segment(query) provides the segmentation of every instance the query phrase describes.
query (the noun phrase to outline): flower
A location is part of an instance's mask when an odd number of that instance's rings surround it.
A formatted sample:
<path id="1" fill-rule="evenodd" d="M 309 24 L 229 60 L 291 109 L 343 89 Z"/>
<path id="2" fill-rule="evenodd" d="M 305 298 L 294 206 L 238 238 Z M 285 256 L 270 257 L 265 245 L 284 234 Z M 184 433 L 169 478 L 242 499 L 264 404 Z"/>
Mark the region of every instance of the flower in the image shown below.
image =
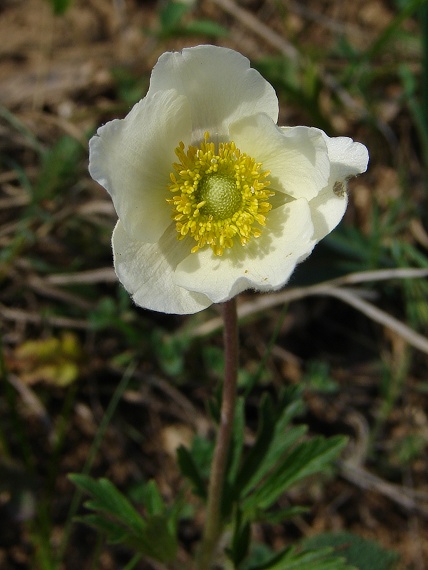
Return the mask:
<path id="1" fill-rule="evenodd" d="M 110 193 L 119 218 L 112 239 L 115 270 L 121 282 L 139 306 L 166 313 L 185 314 L 195 313 L 215 303 L 226 301 L 244 290 L 273 291 L 285 285 L 297 264 L 309 256 L 315 245 L 339 224 L 347 205 L 346 181 L 367 169 L 368 155 L 366 147 L 345 137 L 330 138 L 320 129 L 305 127 L 277 127 L 278 102 L 274 89 L 250 64 L 248 59 L 232 49 L 203 45 L 161 55 L 153 70 L 147 95 L 122 120 L 116 119 L 100 127 L 90 142 L 90 175 Z"/>

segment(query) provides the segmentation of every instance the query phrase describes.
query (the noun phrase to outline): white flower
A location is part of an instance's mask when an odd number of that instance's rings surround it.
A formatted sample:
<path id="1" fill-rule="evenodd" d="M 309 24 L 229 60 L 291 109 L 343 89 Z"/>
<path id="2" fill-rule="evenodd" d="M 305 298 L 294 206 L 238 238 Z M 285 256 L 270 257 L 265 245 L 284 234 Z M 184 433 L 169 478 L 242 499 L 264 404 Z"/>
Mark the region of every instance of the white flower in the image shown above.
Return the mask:
<path id="1" fill-rule="evenodd" d="M 153 70 L 148 93 L 123 120 L 113 120 L 100 128 L 90 142 L 90 175 L 110 193 L 119 218 L 112 237 L 115 270 L 120 280 L 138 306 L 167 313 L 188 314 L 197 312 L 215 303 L 226 301 L 244 290 L 272 291 L 281 288 L 288 280 L 296 265 L 308 256 L 316 244 L 340 222 L 347 205 L 346 180 L 366 170 L 369 156 L 366 147 L 345 137 L 331 138 L 318 129 L 305 127 L 277 127 L 278 103 L 274 88 L 249 63 L 248 59 L 233 50 L 206 45 L 162 54 Z"/>

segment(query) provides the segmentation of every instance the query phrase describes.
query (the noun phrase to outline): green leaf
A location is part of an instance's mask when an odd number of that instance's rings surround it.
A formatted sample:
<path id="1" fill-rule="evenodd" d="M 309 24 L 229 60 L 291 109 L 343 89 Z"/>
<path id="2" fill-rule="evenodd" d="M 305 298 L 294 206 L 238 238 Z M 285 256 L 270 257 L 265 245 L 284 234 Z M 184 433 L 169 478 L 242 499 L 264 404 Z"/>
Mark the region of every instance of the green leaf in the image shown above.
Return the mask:
<path id="1" fill-rule="evenodd" d="M 367 50 L 363 57 L 365 61 L 373 60 L 374 57 L 387 47 L 390 42 L 396 42 L 396 33 L 398 29 L 402 24 L 404 20 L 408 18 L 426 2 L 426 0 L 410 0 L 405 3 L 400 11 L 383 31 L 375 37 L 376 38 L 372 44 Z"/>
<path id="2" fill-rule="evenodd" d="M 71 4 L 71 0 L 49 0 L 55 15 L 61 15 L 65 14 L 65 13 Z"/>
<path id="3" fill-rule="evenodd" d="M 300 439 L 304 436 L 307 431 L 307 426 L 303 425 L 289 427 L 287 431 L 283 434 L 282 439 L 278 438 L 273 439 L 271 443 L 267 448 L 262 461 L 260 463 L 257 470 L 245 486 L 242 487 L 242 496 L 250 496 L 254 488 L 262 483 L 263 487 L 266 485 L 266 479 L 271 477 L 270 473 L 275 470 L 280 469 L 284 462 L 284 457 L 288 456 L 288 450 Z"/>
<path id="4" fill-rule="evenodd" d="M 307 116 L 309 121 L 316 126 L 328 132 L 331 131 L 332 127 L 326 115 L 321 108 L 319 95 L 321 90 L 321 83 L 319 75 L 319 71 L 316 61 L 312 61 L 307 59 L 304 66 L 292 61 L 288 58 L 283 56 L 274 56 L 272 57 L 266 57 L 257 60 L 254 64 L 257 70 L 274 86 L 277 91 L 282 91 L 285 95 L 288 101 L 293 101 Z"/>
<path id="5" fill-rule="evenodd" d="M 250 544 L 251 534 L 251 528 L 249 523 L 243 521 L 242 512 L 237 508 L 234 524 L 234 531 L 231 543 L 231 546 L 228 552 L 229 557 L 236 568 L 244 560 L 248 553 Z"/>
<path id="6" fill-rule="evenodd" d="M 145 489 L 143 503 L 146 508 L 149 515 L 158 515 L 165 512 L 166 508 L 162 497 L 154 480 L 151 480 L 146 484 Z"/>
<path id="7" fill-rule="evenodd" d="M 310 510 L 308 507 L 298 506 L 293 507 L 289 507 L 271 512 L 262 511 L 256 512 L 256 513 L 253 519 L 255 522 L 275 524 L 279 524 L 285 521 L 306 513 Z"/>
<path id="8" fill-rule="evenodd" d="M 167 513 L 161 514 L 149 514 L 144 520 L 125 497 L 106 479 L 94 480 L 87 476 L 74 474 L 69 477 L 79 488 L 89 494 L 91 499 L 86 502 L 85 506 L 95 512 L 76 519 L 94 527 L 105 534 L 109 542 L 117 544 L 122 543 L 134 549 L 144 555 L 162 562 L 169 562 L 175 558 L 177 549 L 177 543 L 175 529 L 176 515 L 173 511 L 173 519 Z M 153 493 L 152 502 L 146 509 L 150 512 L 158 511 L 165 508 L 155 483 L 147 484 L 147 494 Z"/>
<path id="9" fill-rule="evenodd" d="M 327 548 L 315 550 L 311 550 L 300 552 L 293 547 L 289 547 L 281 552 L 272 556 L 268 561 L 260 565 L 253 566 L 249 566 L 247 570 L 340 570 L 356 570 L 353 566 L 349 566 L 344 559 L 335 557 L 331 548 Z"/>
<path id="10" fill-rule="evenodd" d="M 158 359 L 158 363 L 166 374 L 173 376 L 179 375 L 183 372 L 184 366 L 184 360 L 187 348 L 189 345 L 190 339 L 186 334 L 176 335 L 170 335 L 161 329 L 155 328 L 152 332 L 151 338 L 153 350 Z"/>
<path id="11" fill-rule="evenodd" d="M 64 136 L 57 141 L 54 145 L 43 154 L 41 168 L 34 189 L 34 194 L 33 199 L 37 203 L 41 200 L 54 198 L 56 194 L 63 191 L 64 184 L 68 183 L 76 177 L 76 165 L 83 151 L 82 145 L 75 139 L 68 136 Z"/>
<path id="12" fill-rule="evenodd" d="M 337 392 L 339 388 L 337 382 L 331 378 L 329 365 L 323 361 L 313 361 L 308 362 L 308 370 L 304 377 L 303 381 L 309 390 L 321 393 L 333 393 Z"/>
<path id="13" fill-rule="evenodd" d="M 216 22 L 209 20 L 196 20 L 188 22 L 183 22 L 184 16 L 191 11 L 191 6 L 183 2 L 169 1 L 161 11 L 159 19 L 160 29 L 156 34 L 164 39 L 171 36 L 176 36 L 203 35 L 213 37 L 222 37 L 228 35 L 228 30 Z"/>
<path id="14" fill-rule="evenodd" d="M 143 537 L 145 542 L 144 549 L 139 548 L 140 551 L 146 553 L 153 558 L 162 562 L 169 562 L 175 559 L 178 545 L 175 535 L 171 533 L 168 516 L 155 515 L 147 519 L 147 527 Z"/>
<path id="15" fill-rule="evenodd" d="M 121 520 L 125 520 L 127 524 L 132 530 L 138 534 L 144 531 L 146 527 L 145 522 L 131 504 L 116 488 L 109 480 L 103 478 L 97 481 L 88 476 L 77 474 L 72 474 L 69 477 L 75 485 L 94 498 L 86 502 L 85 505 L 89 509 L 106 513 Z"/>
<path id="16" fill-rule="evenodd" d="M 89 515 L 79 516 L 74 518 L 74 521 L 83 523 L 92 527 L 99 531 L 104 532 L 108 538 L 109 543 L 114 544 L 125 543 L 129 533 L 120 525 L 106 518 L 97 514 L 87 514 Z"/>
<path id="17" fill-rule="evenodd" d="M 303 543 L 305 548 L 319 548 L 328 546 L 333 548 L 351 564 L 361 570 L 373 569 L 380 570 L 391 570 L 395 567 L 398 560 L 398 555 L 392 551 L 388 551 L 382 548 L 376 543 L 358 536 L 349 532 L 341 532 L 337 533 L 325 533 L 306 539 Z"/>
<path id="18" fill-rule="evenodd" d="M 178 466 L 183 476 L 184 476 L 190 480 L 193 486 L 193 490 L 195 494 L 205 500 L 207 497 L 207 491 L 206 484 L 197 464 L 196 464 L 192 455 L 184 446 L 180 446 L 177 451 Z"/>
<path id="19" fill-rule="evenodd" d="M 248 454 L 241 468 L 236 484 L 237 489 L 243 490 L 247 487 L 252 487 L 253 481 L 257 481 L 261 478 L 257 471 L 262 465 L 271 445 L 274 436 L 275 422 L 275 417 L 273 411 L 273 406 L 271 398 L 265 393 L 261 401 L 259 425 L 255 442 L 251 450 Z"/>
<path id="20" fill-rule="evenodd" d="M 420 101 L 417 96 L 417 88 L 419 86 L 415 76 L 409 66 L 402 64 L 399 68 L 399 72 L 405 95 L 405 99 L 413 118 L 414 123 L 419 135 L 423 151 L 426 165 L 428 163 L 428 119 L 424 100 Z"/>
<path id="21" fill-rule="evenodd" d="M 203 35 L 213 37 L 224 37 L 229 35 L 229 31 L 224 27 L 216 22 L 208 20 L 197 20 L 187 23 L 184 28 L 184 32 L 188 35 Z"/>
<path id="22" fill-rule="evenodd" d="M 320 472 L 332 461 L 336 458 L 346 443 L 346 437 L 340 436 L 336 436 L 329 439 L 320 436 L 299 444 L 289 453 L 288 453 L 266 478 L 262 487 L 257 488 L 245 500 L 243 510 L 267 509 L 292 485 L 315 473 Z"/>
<path id="23" fill-rule="evenodd" d="M 174 29 L 180 26 L 181 21 L 183 17 L 189 10 L 189 6 L 183 2 L 179 2 L 169 1 L 161 11 L 160 13 L 161 35 L 168 34 L 174 31 Z"/>
<path id="24" fill-rule="evenodd" d="M 280 399 L 280 415 L 274 410 L 271 398 L 266 395 L 262 400 L 260 414 L 259 427 L 255 443 L 242 465 L 236 483 L 235 491 L 243 496 L 249 493 L 274 466 L 287 449 L 300 437 L 305 433 L 306 427 L 302 426 L 287 428 L 292 418 L 303 410 L 303 403 L 300 398 L 296 399 L 296 392 L 287 393 Z"/>

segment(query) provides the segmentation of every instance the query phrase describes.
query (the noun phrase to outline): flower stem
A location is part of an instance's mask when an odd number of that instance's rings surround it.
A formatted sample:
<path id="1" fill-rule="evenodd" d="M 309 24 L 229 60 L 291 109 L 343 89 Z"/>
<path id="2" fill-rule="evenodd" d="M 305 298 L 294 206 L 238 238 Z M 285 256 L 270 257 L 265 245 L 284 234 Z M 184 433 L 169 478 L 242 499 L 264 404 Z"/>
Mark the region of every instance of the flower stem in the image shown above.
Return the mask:
<path id="1" fill-rule="evenodd" d="M 233 429 L 237 389 L 238 357 L 239 346 L 236 303 L 236 297 L 223 304 L 225 365 L 225 371 L 222 398 L 220 421 L 212 463 L 209 483 L 206 519 L 197 568 L 201 570 L 209 570 L 217 543 L 221 533 L 221 517 L 222 497 L 230 443 Z"/>

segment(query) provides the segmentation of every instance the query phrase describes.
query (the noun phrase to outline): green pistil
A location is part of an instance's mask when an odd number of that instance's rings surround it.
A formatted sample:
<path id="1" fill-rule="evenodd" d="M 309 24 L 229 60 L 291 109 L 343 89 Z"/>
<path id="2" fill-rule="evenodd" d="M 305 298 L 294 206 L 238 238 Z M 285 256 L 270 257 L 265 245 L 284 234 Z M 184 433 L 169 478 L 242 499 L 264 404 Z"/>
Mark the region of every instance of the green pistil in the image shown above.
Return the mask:
<path id="1" fill-rule="evenodd" d="M 201 209 L 201 213 L 212 216 L 216 220 L 221 220 L 229 218 L 241 207 L 242 201 L 242 194 L 237 187 L 236 182 L 233 178 L 219 174 L 212 174 L 204 177 L 199 184 L 198 189 L 198 202 L 205 202 Z"/>

